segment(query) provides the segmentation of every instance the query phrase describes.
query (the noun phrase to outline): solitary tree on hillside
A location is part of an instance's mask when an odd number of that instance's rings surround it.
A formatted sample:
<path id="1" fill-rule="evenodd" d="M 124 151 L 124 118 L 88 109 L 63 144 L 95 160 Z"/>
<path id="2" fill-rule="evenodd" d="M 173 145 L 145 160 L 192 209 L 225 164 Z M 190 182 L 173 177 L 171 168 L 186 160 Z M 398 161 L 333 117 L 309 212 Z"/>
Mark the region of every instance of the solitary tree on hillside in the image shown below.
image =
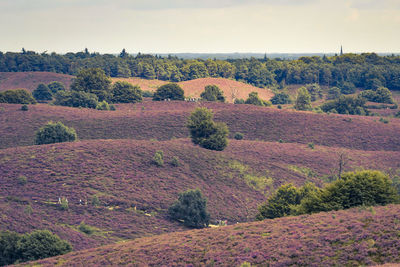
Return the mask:
<path id="1" fill-rule="evenodd" d="M 213 112 L 205 108 L 197 108 L 192 113 L 188 121 L 187 126 L 189 128 L 191 137 L 193 143 L 207 149 L 220 151 L 224 150 L 228 143 L 227 137 L 229 133 L 228 128 L 225 123 L 217 123 L 213 121 Z"/>
<path id="2" fill-rule="evenodd" d="M 171 218 L 178 221 L 183 220 L 184 225 L 190 227 L 199 228 L 203 228 L 209 225 L 210 216 L 207 210 L 207 199 L 203 197 L 199 189 L 194 190 L 189 190 L 185 192 L 179 194 L 178 200 L 170 207 L 168 211 Z"/>
<path id="3" fill-rule="evenodd" d="M 111 84 L 111 80 L 105 73 L 102 69 L 96 68 L 90 68 L 88 69 L 84 69 L 80 71 L 71 86 L 71 90 L 76 91 L 81 91 L 94 94 L 98 97 L 99 101 L 108 100 L 110 96 L 111 90 L 110 86 Z"/>
<path id="4" fill-rule="evenodd" d="M 311 104 L 311 97 L 308 91 L 305 87 L 300 87 L 302 88 L 299 88 L 297 97 L 295 103 L 294 108 L 298 110 L 310 110 L 312 109 Z"/>
<path id="5" fill-rule="evenodd" d="M 112 101 L 115 103 L 134 103 L 141 102 L 142 100 L 142 92 L 139 86 L 134 86 L 130 83 L 121 81 L 117 81 L 112 87 Z"/>
<path id="6" fill-rule="evenodd" d="M 162 86 L 157 89 L 153 96 L 153 100 L 156 101 L 161 101 L 166 99 L 175 100 L 184 100 L 184 92 L 183 90 L 178 84 L 174 83 L 170 83 Z"/>
<path id="7" fill-rule="evenodd" d="M 222 91 L 218 86 L 214 85 L 208 85 L 204 88 L 206 89 L 201 93 L 200 97 L 204 100 L 210 101 L 214 101 L 225 102 L 225 98 Z"/>

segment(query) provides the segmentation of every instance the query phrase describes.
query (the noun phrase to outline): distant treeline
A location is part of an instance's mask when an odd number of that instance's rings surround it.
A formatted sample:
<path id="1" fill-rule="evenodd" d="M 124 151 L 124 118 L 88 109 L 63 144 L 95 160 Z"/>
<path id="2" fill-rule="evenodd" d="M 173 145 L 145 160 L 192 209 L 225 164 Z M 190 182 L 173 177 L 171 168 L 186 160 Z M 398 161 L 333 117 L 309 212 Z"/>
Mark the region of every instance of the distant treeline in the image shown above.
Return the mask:
<path id="1" fill-rule="evenodd" d="M 215 77 L 230 78 L 245 82 L 260 87 L 275 87 L 282 88 L 290 84 L 306 84 L 315 83 L 328 86 L 339 86 L 345 82 L 353 84 L 357 87 L 367 89 L 375 89 L 381 86 L 394 90 L 400 90 L 400 55 L 380 56 L 374 53 L 354 54 L 346 54 L 338 56 L 321 56 L 304 57 L 294 60 L 271 59 L 265 58 L 258 59 L 254 58 L 221 60 L 209 59 L 183 59 L 173 56 L 162 57 L 155 55 L 138 54 L 134 56 L 128 54 L 124 50 L 118 55 L 91 53 L 87 50 L 83 52 L 62 54 L 53 53 L 49 54 L 45 53 L 41 54 L 23 49 L 21 53 L 8 52 L 4 53 L 0 52 L 0 72 L 47 71 L 75 75 L 81 68 L 102 68 L 106 74 L 112 77 L 138 77 L 148 79 L 157 79 L 177 82 L 181 81 L 207 77 Z"/>

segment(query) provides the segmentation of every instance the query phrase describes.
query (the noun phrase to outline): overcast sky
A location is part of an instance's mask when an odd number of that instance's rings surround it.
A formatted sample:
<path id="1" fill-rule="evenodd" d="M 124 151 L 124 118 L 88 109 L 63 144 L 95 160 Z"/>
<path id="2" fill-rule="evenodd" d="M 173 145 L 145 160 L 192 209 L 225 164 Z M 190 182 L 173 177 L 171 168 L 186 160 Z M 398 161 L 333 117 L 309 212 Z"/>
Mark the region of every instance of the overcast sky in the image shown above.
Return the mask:
<path id="1" fill-rule="evenodd" d="M 86 47 L 91 51 L 106 53 L 119 53 L 124 47 L 130 53 L 165 53 L 190 52 L 228 53 L 232 52 L 287 53 L 316 52 L 338 52 L 342 43 L 345 52 L 400 52 L 400 0 L 106 0 L 0 0 L 0 51 L 20 51 L 23 46 L 27 50 L 57 52 L 61 53 L 82 51 Z"/>

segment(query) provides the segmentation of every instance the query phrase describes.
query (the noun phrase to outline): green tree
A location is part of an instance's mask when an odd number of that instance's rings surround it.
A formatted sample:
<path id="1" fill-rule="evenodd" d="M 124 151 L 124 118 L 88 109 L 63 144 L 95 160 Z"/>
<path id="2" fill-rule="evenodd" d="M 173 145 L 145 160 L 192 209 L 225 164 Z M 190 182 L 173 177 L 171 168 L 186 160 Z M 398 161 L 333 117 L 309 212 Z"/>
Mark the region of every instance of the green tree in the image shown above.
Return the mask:
<path id="1" fill-rule="evenodd" d="M 338 86 L 341 90 L 341 93 L 344 94 L 352 94 L 356 92 L 356 88 L 354 84 L 350 82 L 342 82 L 344 83 L 339 83 Z"/>
<path id="2" fill-rule="evenodd" d="M 251 92 L 245 102 L 245 104 L 250 104 L 260 106 L 267 106 L 270 104 L 258 97 L 258 92 Z"/>
<path id="3" fill-rule="evenodd" d="M 35 135 L 35 143 L 36 145 L 56 143 L 65 142 L 69 142 L 74 141 L 77 139 L 77 135 L 74 129 L 66 126 L 63 123 L 59 122 L 55 123 L 50 121 L 45 125 L 38 130 Z"/>
<path id="4" fill-rule="evenodd" d="M 256 219 L 262 220 L 267 218 L 270 219 L 281 217 L 293 214 L 293 206 L 300 204 L 301 196 L 299 191 L 296 187 L 291 184 L 287 184 L 282 186 L 277 190 L 268 198 L 267 202 L 263 204 L 258 208 L 259 212 Z"/>
<path id="5" fill-rule="evenodd" d="M 192 113 L 188 121 L 187 126 L 189 128 L 192 141 L 195 144 L 197 144 L 204 148 L 212 150 L 222 151 L 227 146 L 228 142 L 227 137 L 229 133 L 228 128 L 225 123 L 215 123 L 213 120 L 213 112 L 205 108 L 196 108 Z"/>
<path id="6" fill-rule="evenodd" d="M 393 100 L 392 94 L 388 88 L 384 87 L 379 87 L 376 91 L 376 98 L 374 102 L 383 103 L 393 104 L 394 102 L 394 98 Z"/>
<path id="7" fill-rule="evenodd" d="M 307 89 L 304 87 L 300 87 L 302 88 L 299 88 L 297 96 L 294 107 L 297 110 L 310 110 L 312 109 L 311 104 L 311 96 Z"/>
<path id="8" fill-rule="evenodd" d="M 153 100 L 156 101 L 161 101 L 166 99 L 175 100 L 184 100 L 184 92 L 183 90 L 178 84 L 174 83 L 170 83 L 159 87 L 156 91 L 153 96 Z"/>
<path id="9" fill-rule="evenodd" d="M 214 85 L 208 85 L 205 87 L 205 91 L 202 92 L 200 96 L 203 100 L 210 101 L 214 101 L 225 102 L 225 98 L 222 91 L 218 86 Z"/>
<path id="10" fill-rule="evenodd" d="M 322 93 L 321 87 L 316 83 L 312 83 L 314 84 L 310 84 L 306 85 L 306 87 L 309 93 L 310 93 L 311 99 L 312 102 L 317 100 L 318 99 L 322 98 L 323 94 Z"/>
<path id="11" fill-rule="evenodd" d="M 59 91 L 65 91 L 66 89 L 64 84 L 60 82 L 56 81 L 55 81 L 53 82 L 52 82 L 47 85 L 49 89 L 50 89 L 53 94 L 57 93 Z"/>
<path id="12" fill-rule="evenodd" d="M 327 97 L 326 98 L 327 100 L 331 100 L 339 98 L 341 96 L 341 92 L 340 88 L 336 87 L 332 87 L 330 88 L 329 88 Z"/>
<path id="13" fill-rule="evenodd" d="M 111 87 L 110 89 L 111 81 L 109 77 L 108 77 L 102 69 L 96 68 L 87 68 L 89 69 L 84 69 L 80 71 L 71 86 L 71 90 L 76 91 L 81 91 L 94 94 L 98 97 L 99 101 L 108 100 L 111 94 Z"/>
<path id="14" fill-rule="evenodd" d="M 270 99 L 271 103 L 275 105 L 282 104 L 290 104 L 291 102 L 290 98 L 288 94 L 284 92 L 278 92 Z"/>
<path id="15" fill-rule="evenodd" d="M 37 230 L 31 233 L 23 235 L 22 238 L 18 241 L 17 248 L 21 261 L 29 261 L 36 260 L 59 255 L 66 254 L 72 250 L 72 246 L 66 241 L 61 239 L 56 235 L 47 230 Z"/>
<path id="16" fill-rule="evenodd" d="M 182 220 L 185 226 L 196 228 L 201 228 L 208 227 L 210 218 L 210 216 L 207 210 L 207 199 L 203 197 L 201 191 L 198 189 L 194 190 L 189 190 L 185 192 L 179 194 L 178 200 L 169 208 L 168 212 L 171 218 L 175 220 L 181 221 Z"/>
<path id="17" fill-rule="evenodd" d="M 366 100 L 365 99 L 361 97 L 345 96 L 340 96 L 338 99 L 326 102 L 322 105 L 321 104 L 321 109 L 325 112 L 330 112 L 334 111 L 340 114 L 361 115 L 367 115 L 370 113 L 369 112 L 365 107 Z"/>
<path id="18" fill-rule="evenodd" d="M 54 104 L 57 105 L 73 107 L 79 107 L 90 108 L 94 109 L 97 107 L 98 103 L 98 97 L 94 94 L 76 91 L 60 91 L 53 97 L 55 97 Z"/>
<path id="19" fill-rule="evenodd" d="M 0 103 L 20 104 L 35 104 L 37 100 L 35 100 L 30 92 L 24 89 L 16 89 L 14 90 L 8 90 L 1 92 L 0 93 Z"/>
<path id="20" fill-rule="evenodd" d="M 52 93 L 48 86 L 42 83 L 40 83 L 36 89 L 32 92 L 33 96 L 37 101 L 41 101 L 52 100 Z"/>
<path id="21" fill-rule="evenodd" d="M 131 84 L 127 82 L 121 81 L 117 81 L 112 87 L 112 99 L 114 103 L 134 103 L 141 102 L 142 100 L 142 92 L 139 86 L 134 86 Z"/>

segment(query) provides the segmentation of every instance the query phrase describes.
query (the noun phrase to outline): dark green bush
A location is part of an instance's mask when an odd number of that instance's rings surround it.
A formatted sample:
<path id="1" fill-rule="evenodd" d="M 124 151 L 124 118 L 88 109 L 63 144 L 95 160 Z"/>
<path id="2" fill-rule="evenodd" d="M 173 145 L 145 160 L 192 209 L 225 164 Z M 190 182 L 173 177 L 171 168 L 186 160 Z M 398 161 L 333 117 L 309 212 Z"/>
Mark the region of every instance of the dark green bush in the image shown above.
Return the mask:
<path id="1" fill-rule="evenodd" d="M 77 139 L 77 135 L 74 129 L 66 126 L 60 122 L 55 123 L 50 121 L 46 125 L 42 127 L 36 132 L 35 137 L 35 143 L 36 145 L 56 143 L 65 142 L 69 142 L 74 141 Z"/>
<path id="2" fill-rule="evenodd" d="M 134 103 L 141 102 L 142 100 L 142 92 L 139 86 L 134 86 L 130 83 L 121 81 L 117 81 L 112 87 L 112 102 L 117 103 Z"/>
<path id="3" fill-rule="evenodd" d="M 85 224 L 85 223 L 83 220 L 78 227 L 78 230 L 88 235 L 89 235 L 93 234 L 95 230 L 92 226 Z"/>
<path id="4" fill-rule="evenodd" d="M 242 133 L 238 132 L 236 134 L 235 132 L 234 138 L 237 140 L 242 140 L 244 136 Z"/>
<path id="5" fill-rule="evenodd" d="M 319 84 L 315 83 L 311 84 L 307 84 L 306 87 L 306 88 L 310 94 L 312 102 L 318 100 L 316 99 L 321 99 L 323 95 L 322 92 L 321 88 L 320 88 Z"/>
<path id="6" fill-rule="evenodd" d="M 89 93 L 74 91 L 60 91 L 55 95 L 55 99 L 54 104 L 57 105 L 73 107 L 79 107 L 90 108 L 94 109 L 97 107 L 98 103 L 98 99 L 96 95 Z"/>
<path id="7" fill-rule="evenodd" d="M 19 104 L 35 104 L 37 100 L 35 100 L 30 92 L 24 89 L 16 89 L 14 90 L 8 90 L 1 92 L 0 93 L 0 103 Z"/>
<path id="8" fill-rule="evenodd" d="M 80 71 L 71 86 L 71 90 L 74 91 L 89 93 L 96 95 L 99 101 L 109 100 L 111 96 L 111 81 L 109 77 L 105 73 L 102 69 L 96 68 L 91 68 L 87 69 L 84 69 Z"/>
<path id="9" fill-rule="evenodd" d="M 98 103 L 96 107 L 97 110 L 110 110 L 110 106 L 104 99 L 103 101 Z"/>
<path id="10" fill-rule="evenodd" d="M 61 239 L 47 230 L 37 230 L 33 232 L 25 234 L 19 234 L 14 232 L 4 231 L 0 232 L 0 266 L 11 264 L 18 262 L 22 262 L 36 260 L 68 253 L 73 249 L 68 242 Z"/>
<path id="11" fill-rule="evenodd" d="M 21 110 L 24 111 L 28 111 L 29 110 L 28 105 L 25 104 L 21 106 Z"/>
<path id="12" fill-rule="evenodd" d="M 225 98 L 222 91 L 218 86 L 214 85 L 208 85 L 205 87 L 205 91 L 202 92 L 200 96 L 203 100 L 210 101 L 212 101 L 225 102 Z"/>
<path id="13" fill-rule="evenodd" d="M 164 164 L 164 158 L 163 151 L 159 150 L 160 151 L 156 151 L 153 157 L 153 164 L 154 164 L 159 167 L 162 167 Z"/>
<path id="14" fill-rule="evenodd" d="M 173 100 L 184 100 L 184 92 L 183 90 L 178 84 L 174 83 L 170 83 L 162 86 L 157 89 L 153 96 L 153 100 L 156 101 L 160 101 L 168 99 Z"/>
<path id="15" fill-rule="evenodd" d="M 213 112 L 205 108 L 196 108 L 192 113 L 188 120 L 187 127 L 189 128 L 192 141 L 195 144 L 197 144 L 204 148 L 212 150 L 222 151 L 227 146 L 228 142 L 227 135 L 228 137 L 229 132 L 228 128 L 225 123 L 215 123 L 213 120 Z"/>
<path id="16" fill-rule="evenodd" d="M 153 97 L 154 93 L 153 92 L 144 90 L 143 92 L 142 90 L 142 96 L 145 97 Z"/>
<path id="17" fill-rule="evenodd" d="M 290 104 L 291 102 L 290 97 L 287 93 L 283 92 L 278 92 L 270 99 L 271 103 L 275 105 L 282 104 Z"/>
<path id="18" fill-rule="evenodd" d="M 171 164 L 172 166 L 177 167 L 180 165 L 179 158 L 175 156 L 172 158 Z"/>
<path id="19" fill-rule="evenodd" d="M 39 84 L 37 88 L 32 92 L 33 97 L 38 101 L 43 101 L 52 100 L 52 93 L 48 86 L 42 83 L 40 84 Z"/>
<path id="20" fill-rule="evenodd" d="M 366 90 L 360 93 L 360 96 L 368 100 L 368 101 L 380 103 L 393 104 L 394 102 L 394 98 L 393 100 L 392 94 L 389 89 L 388 89 L 384 87 L 379 87 L 376 91 L 370 90 Z"/>
<path id="21" fill-rule="evenodd" d="M 65 91 L 66 89 L 64 84 L 60 82 L 56 81 L 55 81 L 53 82 L 52 82 L 48 84 L 47 85 L 47 86 L 53 94 L 55 94 L 59 91 Z"/>
<path id="22" fill-rule="evenodd" d="M 297 110 L 304 110 L 302 111 L 310 110 L 312 109 L 311 102 L 311 96 L 307 89 L 304 87 L 302 87 L 298 89 L 298 92 L 294 107 Z"/>
<path id="23" fill-rule="evenodd" d="M 369 115 L 369 111 L 366 109 L 365 105 L 366 101 L 365 99 L 360 97 L 346 96 L 342 96 L 338 99 L 331 101 L 329 101 L 321 105 L 321 109 L 325 112 L 344 114 L 357 115 Z"/>
<path id="24" fill-rule="evenodd" d="M 179 194 L 178 200 L 169 208 L 168 212 L 171 218 L 178 221 L 183 221 L 184 225 L 190 227 L 199 228 L 203 228 L 209 225 L 210 216 L 207 210 L 207 199 L 202 196 L 201 191 L 197 189 L 195 190 L 189 190 L 185 192 Z"/>
<path id="25" fill-rule="evenodd" d="M 271 102 L 267 101 L 265 101 L 259 98 L 258 93 L 259 92 L 251 92 L 245 102 L 245 104 L 250 104 L 260 106 L 270 106 L 271 104 Z"/>
<path id="26" fill-rule="evenodd" d="M 341 96 L 341 92 L 340 88 L 336 87 L 331 87 L 328 91 L 328 93 L 326 99 L 329 100 L 333 100 L 339 98 Z"/>
<path id="27" fill-rule="evenodd" d="M 240 99 L 236 98 L 234 101 L 234 104 L 245 104 L 245 100 L 244 99 Z"/>
<path id="28" fill-rule="evenodd" d="M 340 83 L 336 86 L 340 88 L 342 94 L 352 94 L 356 92 L 356 88 L 354 84 L 350 82 L 344 82 Z"/>

